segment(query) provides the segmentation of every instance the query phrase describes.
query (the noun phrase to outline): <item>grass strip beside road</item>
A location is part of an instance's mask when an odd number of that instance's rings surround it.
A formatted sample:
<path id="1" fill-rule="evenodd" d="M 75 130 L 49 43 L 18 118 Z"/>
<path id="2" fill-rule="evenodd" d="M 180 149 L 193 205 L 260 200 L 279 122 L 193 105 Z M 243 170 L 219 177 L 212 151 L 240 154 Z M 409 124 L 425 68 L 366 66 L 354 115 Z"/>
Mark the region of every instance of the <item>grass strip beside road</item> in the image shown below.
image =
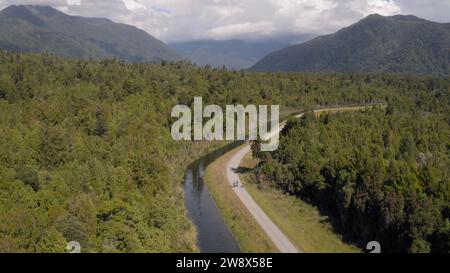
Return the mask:
<path id="1" fill-rule="evenodd" d="M 271 240 L 262 229 L 244 205 L 235 194 L 227 181 L 226 170 L 226 164 L 233 155 L 243 147 L 243 145 L 227 153 L 209 165 L 205 172 L 204 179 L 213 198 L 220 211 L 222 217 L 236 239 L 242 252 L 247 253 L 271 253 L 278 252 L 278 250 Z"/>
<path id="2" fill-rule="evenodd" d="M 274 189 L 266 185 L 255 184 L 256 178 L 253 172 L 248 172 L 240 175 L 241 180 L 245 185 L 246 189 L 255 201 L 269 217 L 297 247 L 308 253 L 350 253 L 361 252 L 358 248 L 342 241 L 342 237 L 334 232 L 326 216 L 320 214 L 317 208 L 308 204 L 296 197 L 284 194 L 280 190 Z M 241 167 L 247 170 L 253 170 L 256 164 L 249 152 L 241 163 Z"/>

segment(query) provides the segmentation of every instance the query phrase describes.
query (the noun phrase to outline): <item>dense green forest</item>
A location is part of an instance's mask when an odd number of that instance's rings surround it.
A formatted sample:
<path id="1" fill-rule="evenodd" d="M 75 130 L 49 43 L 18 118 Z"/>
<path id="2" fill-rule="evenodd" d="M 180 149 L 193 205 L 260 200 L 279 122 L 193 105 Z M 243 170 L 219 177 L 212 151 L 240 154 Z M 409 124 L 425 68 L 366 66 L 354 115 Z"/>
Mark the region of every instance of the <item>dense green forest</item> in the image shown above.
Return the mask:
<path id="1" fill-rule="evenodd" d="M 392 101 L 387 109 L 366 110 L 362 112 L 346 112 L 316 116 L 310 112 L 300 119 L 289 121 L 281 133 L 280 148 L 275 152 L 268 154 L 255 153 L 259 159 L 259 173 L 261 180 L 318 206 L 325 214 L 329 215 L 337 230 L 352 242 L 359 243 L 363 248 L 367 242 L 375 240 L 380 242 L 384 252 L 448 252 L 450 245 L 450 181 L 449 177 L 450 161 L 450 104 L 449 80 L 445 79 L 441 84 L 422 86 L 420 81 L 401 84 L 398 88 L 404 90 L 414 86 L 409 95 Z M 253 145 L 254 149 L 259 145 Z"/>
<path id="2" fill-rule="evenodd" d="M 402 190 L 416 192 L 432 211 L 429 230 L 418 230 L 418 235 L 431 234 L 436 238 L 446 235 L 443 208 L 448 200 L 445 181 L 448 165 L 448 109 L 450 80 L 446 78 L 389 75 L 254 73 L 195 67 L 188 63 L 130 64 L 115 60 L 71 60 L 44 54 L 20 54 L 0 52 L 0 252 L 63 252 L 68 241 L 76 240 L 81 243 L 83 252 L 188 252 L 197 250 L 194 229 L 186 215 L 180 186 L 186 165 L 219 143 L 193 142 L 175 142 L 170 136 L 170 126 L 174 121 L 170 116 L 172 107 L 178 104 L 192 105 L 194 96 L 202 96 L 205 103 L 226 104 L 280 104 L 283 112 L 326 105 L 345 105 L 387 102 L 392 104 L 392 131 L 383 126 L 394 144 L 385 158 L 395 158 L 395 167 L 401 178 L 404 172 L 413 173 L 427 167 L 430 182 L 437 186 L 423 186 L 423 179 L 417 179 L 417 183 L 400 185 Z M 406 131 L 412 135 L 404 141 L 408 156 L 396 151 L 397 140 Z M 392 186 L 392 202 L 401 202 L 400 192 Z M 388 119 L 377 113 L 370 121 L 375 125 Z M 421 152 L 424 154 L 421 168 L 411 160 Z M 284 136 L 279 153 L 289 153 L 285 148 L 288 140 Z M 378 151 L 383 152 L 388 149 L 374 141 Z M 318 167 L 316 160 L 323 157 L 315 157 L 307 163 Z M 353 124 L 368 122 L 363 115 L 361 121 L 355 120 Z M 358 131 L 349 128 L 349 134 L 359 135 Z M 311 120 L 311 126 L 319 127 L 318 121 Z M 317 194 L 326 194 L 322 189 Z M 420 132 L 424 137 L 416 138 Z M 365 153 L 369 146 L 360 151 Z M 333 124 L 334 117 L 327 124 Z M 297 193 L 300 188 L 291 189 Z M 398 223 L 393 219 L 388 223 Z"/>

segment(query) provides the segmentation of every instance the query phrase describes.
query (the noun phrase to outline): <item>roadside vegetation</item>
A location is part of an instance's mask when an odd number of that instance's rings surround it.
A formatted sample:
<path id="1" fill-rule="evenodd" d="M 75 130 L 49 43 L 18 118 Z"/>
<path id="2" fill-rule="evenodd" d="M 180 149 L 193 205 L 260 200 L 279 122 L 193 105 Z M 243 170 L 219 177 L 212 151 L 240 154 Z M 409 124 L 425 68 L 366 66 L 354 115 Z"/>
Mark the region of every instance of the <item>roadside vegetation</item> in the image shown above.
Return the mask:
<path id="1" fill-rule="evenodd" d="M 256 163 L 249 152 L 241 163 L 242 173 L 240 174 L 241 180 L 244 184 L 246 189 L 255 201 L 269 217 L 297 247 L 299 249 L 307 253 L 347 253 L 360 252 L 361 250 L 356 247 L 344 242 L 341 236 L 334 231 L 327 216 L 323 215 L 317 208 L 305 202 L 300 199 L 285 193 L 267 184 L 258 183 L 255 173 Z"/>
<path id="2" fill-rule="evenodd" d="M 379 241 L 384 252 L 448 252 L 450 240 L 449 207 L 450 202 L 449 157 L 450 129 L 448 99 L 438 99 L 430 93 L 411 103 L 407 99 L 391 105 L 386 109 L 376 109 L 359 112 L 346 112 L 316 116 L 310 113 L 298 120 L 291 119 L 282 131 L 279 150 L 271 153 L 258 153 L 258 149 L 254 149 L 258 162 L 256 174 L 261 187 L 269 186 L 314 205 L 329 217 L 335 229 L 344 236 L 345 240 L 355 243 L 363 247 L 368 241 Z"/>

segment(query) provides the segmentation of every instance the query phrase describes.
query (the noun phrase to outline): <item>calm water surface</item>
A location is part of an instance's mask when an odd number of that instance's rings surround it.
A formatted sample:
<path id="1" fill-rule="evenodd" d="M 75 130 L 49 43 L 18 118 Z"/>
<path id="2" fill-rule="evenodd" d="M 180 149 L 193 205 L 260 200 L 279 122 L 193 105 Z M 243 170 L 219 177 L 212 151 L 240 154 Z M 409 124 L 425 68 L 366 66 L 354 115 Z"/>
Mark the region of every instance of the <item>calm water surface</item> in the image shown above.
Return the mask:
<path id="1" fill-rule="evenodd" d="M 184 188 L 185 202 L 188 212 L 189 217 L 196 226 L 198 237 L 198 244 L 202 253 L 235 253 L 240 252 L 239 247 L 235 239 L 224 222 L 216 205 L 203 180 L 204 171 L 210 163 L 227 152 L 242 144 L 243 143 L 233 143 L 206 156 L 189 166 L 186 172 L 184 182 Z"/>

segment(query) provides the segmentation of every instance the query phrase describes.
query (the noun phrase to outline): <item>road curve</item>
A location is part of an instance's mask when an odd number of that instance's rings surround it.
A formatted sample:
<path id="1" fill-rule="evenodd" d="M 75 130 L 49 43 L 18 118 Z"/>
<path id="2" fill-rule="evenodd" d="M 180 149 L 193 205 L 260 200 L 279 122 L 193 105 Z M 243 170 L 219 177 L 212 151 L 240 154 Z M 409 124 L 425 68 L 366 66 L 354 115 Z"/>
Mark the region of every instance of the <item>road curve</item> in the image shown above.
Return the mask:
<path id="1" fill-rule="evenodd" d="M 257 204 L 242 185 L 242 183 L 236 170 L 238 169 L 243 159 L 251 150 L 251 147 L 248 143 L 235 153 L 229 160 L 226 165 L 226 171 L 228 183 L 232 186 L 236 181 L 240 186 L 232 188 L 235 193 L 269 237 L 281 253 L 301 253 L 304 251 L 297 249 L 284 233 L 279 229 Z M 363 106 L 361 107 L 346 107 L 322 109 L 313 111 L 316 113 L 338 111 L 356 111 L 374 107 L 375 106 Z M 265 139 L 269 138 L 275 134 L 277 134 L 283 129 L 287 122 L 282 122 L 271 132 L 261 139 Z M 304 113 L 294 116 L 297 118 L 303 117 Z"/>
<path id="2" fill-rule="evenodd" d="M 238 187 L 233 187 L 233 190 L 241 201 L 253 216 L 258 223 L 282 253 L 296 253 L 300 252 L 284 234 L 270 219 L 256 203 L 246 190 L 246 189 L 240 186 Z M 250 145 L 246 145 L 232 156 L 226 165 L 228 182 L 229 182 L 231 187 L 237 180 L 241 186 L 242 184 L 238 174 L 236 171 L 245 155 L 250 152 Z"/>

